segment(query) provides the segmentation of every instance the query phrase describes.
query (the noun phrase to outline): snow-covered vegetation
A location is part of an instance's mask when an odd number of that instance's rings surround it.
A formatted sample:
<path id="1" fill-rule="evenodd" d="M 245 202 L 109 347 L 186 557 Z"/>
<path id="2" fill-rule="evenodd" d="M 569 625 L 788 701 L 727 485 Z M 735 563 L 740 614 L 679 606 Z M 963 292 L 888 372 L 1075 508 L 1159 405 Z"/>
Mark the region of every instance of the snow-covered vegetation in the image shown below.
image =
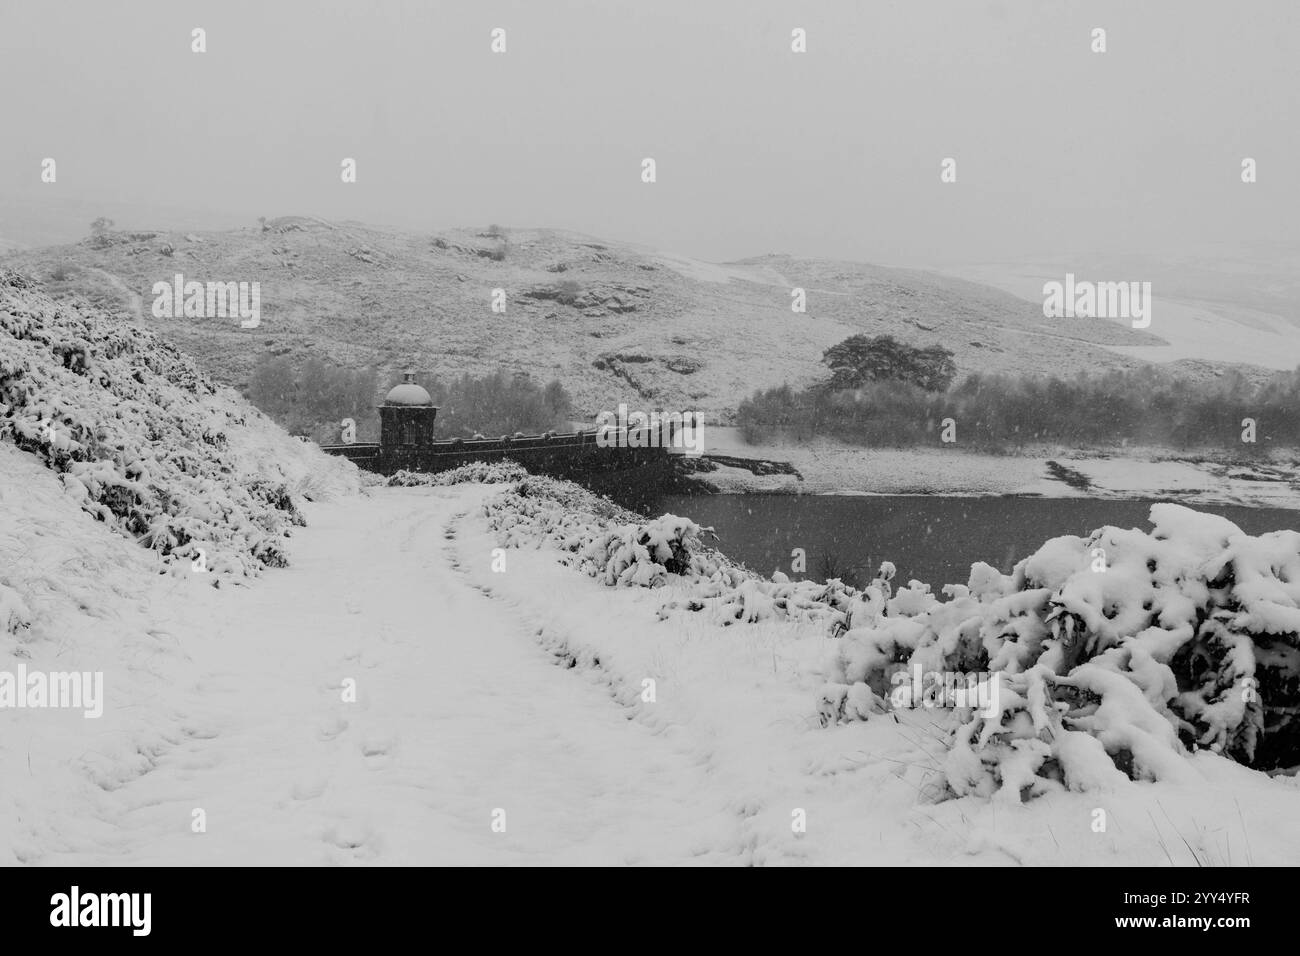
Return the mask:
<path id="1" fill-rule="evenodd" d="M 150 334 L 80 303 L 56 302 L 17 273 L 0 273 L 0 439 L 31 453 L 60 475 L 64 489 L 86 512 L 174 562 L 183 559 L 215 573 L 243 575 L 286 564 L 285 540 L 293 526 L 303 524 L 298 502 L 357 489 L 356 467 L 288 436 L 230 390 L 215 386 L 188 358 Z"/>
<path id="2" fill-rule="evenodd" d="M 833 377 L 801 391 L 787 385 L 757 390 L 739 405 L 736 421 L 751 444 L 762 444 L 775 431 L 802 440 L 818 436 L 832 437 L 851 445 L 899 448 L 938 444 L 943 420 L 959 422 L 959 446 L 964 450 L 982 449 L 1009 453 L 1056 445 L 1073 448 L 1157 447 L 1167 449 L 1223 449 L 1249 459 L 1269 458 L 1271 450 L 1300 448 L 1300 370 L 1250 377 L 1237 369 L 1207 382 L 1156 367 L 1059 377 L 970 371 L 954 383 L 936 385 L 927 370 L 916 371 L 895 359 L 890 349 L 873 364 L 859 358 L 860 368 L 831 363 Z M 1243 441 L 1245 419 L 1255 423 Z"/>
<path id="3" fill-rule="evenodd" d="M 918 664 L 927 672 L 996 672 L 1002 675 L 1001 712 L 990 716 L 968 715 L 954 732 L 945 774 L 955 793 L 1033 795 L 1058 786 L 1087 790 L 1124 774 L 1136 779 L 1185 779 L 1184 753 L 1202 747 L 1249 765 L 1271 770 L 1296 763 L 1300 750 L 1300 534 L 1286 530 L 1252 538 L 1225 519 L 1170 504 L 1155 504 L 1151 512 L 1152 532 L 1105 527 L 1087 537 L 1054 538 L 1004 576 L 986 564 L 975 564 L 967 586 L 947 586 L 943 602 L 917 583 L 891 600 L 867 588 L 867 614 L 855 614 L 835 661 L 830 696 L 843 700 L 854 686 L 865 686 L 877 702 L 888 693 L 888 671 Z"/>
<path id="4" fill-rule="evenodd" d="M 376 405 L 397 378 L 377 365 L 358 368 L 334 365 L 317 357 L 297 358 L 286 355 L 269 355 L 251 371 L 245 394 L 257 407 L 293 434 L 306 435 L 324 444 L 339 441 L 340 421 L 352 418 L 360 440 L 378 440 L 379 420 Z M 573 414 L 569 395 L 557 380 L 541 385 L 526 374 L 499 370 L 479 376 L 464 373 L 452 378 L 435 368 L 415 369 L 415 380 L 428 390 L 438 410 L 438 428 L 442 437 L 469 437 L 477 432 L 495 435 L 515 433 L 519 429 L 532 434 L 550 428 L 564 428 Z"/>
<path id="5" fill-rule="evenodd" d="M 389 486 L 400 487 L 431 486 L 439 487 L 470 483 L 494 484 L 518 481 L 528 476 L 527 471 L 513 461 L 505 460 L 497 462 L 473 462 L 442 472 L 432 473 L 401 470 L 388 477 L 384 483 Z"/>
<path id="6" fill-rule="evenodd" d="M 664 612 L 683 606 L 692 611 L 709 610 L 710 617 L 724 624 L 765 620 L 819 621 L 832 628 L 843 627 L 852 590 L 836 580 L 823 585 L 809 581 L 792 582 L 780 574 L 768 581 L 738 565 L 705 542 L 712 532 L 687 518 L 667 514 L 648 521 L 570 483 L 542 477 L 530 477 L 484 504 L 489 524 L 507 546 L 547 545 L 561 551 L 565 562 L 609 586 L 660 587 L 674 574 L 693 583 L 689 597 L 666 602 Z"/>
<path id="7" fill-rule="evenodd" d="M 1086 538 L 1054 538 L 1006 575 L 983 563 L 973 565 L 968 584 L 945 586 L 942 599 L 917 580 L 895 591 L 888 562 L 865 589 L 756 575 L 702 544 L 705 530 L 686 518 L 666 515 L 645 522 L 559 482 L 531 478 L 489 499 L 484 507 L 489 526 L 504 546 L 554 547 L 564 562 L 609 586 L 673 587 L 659 614 L 665 618 L 677 610 L 704 612 L 714 623 L 818 622 L 837 640 L 816 705 L 823 725 L 888 713 L 891 676 L 902 668 L 951 673 L 993 672 L 1000 676 L 1000 710 L 984 716 L 968 708 L 952 712 L 944 771 L 948 795 L 1001 795 L 1015 802 L 1054 789 L 1087 790 L 1130 779 L 1187 780 L 1186 755 L 1203 748 L 1259 769 L 1278 770 L 1300 761 L 1300 534 L 1287 531 L 1252 538 L 1227 520 L 1168 503 L 1152 506 L 1152 532 L 1105 527 Z"/>

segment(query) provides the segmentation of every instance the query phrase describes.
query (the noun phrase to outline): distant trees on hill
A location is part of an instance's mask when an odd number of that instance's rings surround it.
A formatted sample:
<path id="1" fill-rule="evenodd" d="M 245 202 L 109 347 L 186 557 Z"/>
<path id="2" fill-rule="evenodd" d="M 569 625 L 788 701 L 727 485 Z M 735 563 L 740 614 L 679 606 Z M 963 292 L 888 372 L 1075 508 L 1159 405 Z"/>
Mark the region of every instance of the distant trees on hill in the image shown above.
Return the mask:
<path id="1" fill-rule="evenodd" d="M 857 388 L 870 382 L 891 380 L 910 383 L 928 391 L 941 391 L 949 387 L 957 371 L 952 352 L 938 345 L 922 348 L 914 347 L 898 341 L 890 335 L 867 336 L 859 333 L 826 350 L 822 361 L 833 371 L 830 388 L 838 390 Z"/>
<path id="2" fill-rule="evenodd" d="M 90 245 L 95 248 L 102 248 L 112 244 L 111 230 L 115 223 L 111 218 L 99 217 L 90 224 Z"/>
<path id="3" fill-rule="evenodd" d="M 472 437 L 476 432 L 490 435 L 513 434 L 518 430 L 532 435 L 551 429 L 567 430 L 566 425 L 573 415 L 571 397 L 557 379 L 542 385 L 526 373 L 499 370 L 484 376 L 462 375 L 444 380 L 432 375 L 417 378 L 429 392 L 439 410 L 436 422 L 437 434 L 441 437 Z"/>
<path id="4" fill-rule="evenodd" d="M 497 240 L 499 244 L 495 248 L 478 250 L 478 254 L 494 261 L 504 261 L 508 255 L 509 247 L 509 237 L 508 230 L 496 223 L 488 226 L 486 230 L 479 236 Z"/>
<path id="5" fill-rule="evenodd" d="M 345 418 L 355 419 L 359 433 L 377 433 L 377 414 L 374 409 L 380 386 L 379 369 L 373 366 L 357 369 L 348 369 L 330 365 L 318 359 L 301 360 L 280 356 L 266 358 L 256 366 L 244 391 L 245 397 L 292 434 L 305 434 L 322 443 L 337 443 L 340 436 L 340 422 Z"/>
<path id="6" fill-rule="evenodd" d="M 378 440 L 378 415 L 375 409 L 393 383 L 374 366 L 352 369 L 334 366 L 317 359 L 295 359 L 285 355 L 266 358 L 256 366 L 243 393 L 247 398 L 291 433 L 307 435 L 321 443 L 338 443 L 342 419 L 351 418 L 356 423 L 358 440 Z M 500 370 L 480 377 L 466 374 L 444 380 L 431 373 L 415 376 L 440 409 L 435 425 L 439 437 L 469 437 L 476 433 L 492 434 L 535 433 L 565 426 L 572 416 L 571 397 L 556 379 L 542 386 L 525 373 Z"/>
<path id="7" fill-rule="evenodd" d="M 850 356 L 829 381 L 799 392 L 788 385 L 757 391 L 738 408 L 737 421 L 748 441 L 759 443 L 776 430 L 801 440 L 824 434 L 850 443 L 889 447 L 940 444 L 946 418 L 954 421 L 958 446 L 997 451 L 1014 451 L 1038 444 L 1104 448 L 1130 444 L 1177 448 L 1228 448 L 1250 457 L 1274 447 L 1300 448 L 1300 370 L 1278 374 L 1258 387 L 1239 374 L 1228 374 L 1210 384 L 1191 382 L 1156 367 L 1094 375 L 1082 373 L 1071 378 L 973 373 L 939 391 L 929 388 L 948 374 L 872 378 L 879 365 L 853 372 L 856 348 L 835 353 Z M 1247 432 L 1255 441 L 1242 441 Z"/>

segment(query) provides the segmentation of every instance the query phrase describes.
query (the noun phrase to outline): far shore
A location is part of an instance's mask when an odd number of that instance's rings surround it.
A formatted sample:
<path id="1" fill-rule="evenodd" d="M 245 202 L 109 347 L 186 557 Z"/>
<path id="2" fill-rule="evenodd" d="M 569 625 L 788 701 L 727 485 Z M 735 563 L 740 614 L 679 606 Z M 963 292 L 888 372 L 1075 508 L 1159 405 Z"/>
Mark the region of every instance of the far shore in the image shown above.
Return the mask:
<path id="1" fill-rule="evenodd" d="M 1187 452 L 1152 448 L 1094 451 L 1039 449 L 1022 454 L 999 455 L 960 450 L 959 446 L 898 449 L 861 447 L 821 438 L 802 443 L 748 445 L 737 428 L 714 427 L 707 430 L 705 454 L 752 461 L 788 463 L 799 474 L 756 474 L 744 468 L 725 465 L 697 476 L 721 493 L 1078 497 L 1100 499 L 1159 499 L 1191 504 L 1227 504 L 1300 509 L 1300 455 L 1274 455 L 1263 461 L 1236 459 L 1221 451 Z"/>

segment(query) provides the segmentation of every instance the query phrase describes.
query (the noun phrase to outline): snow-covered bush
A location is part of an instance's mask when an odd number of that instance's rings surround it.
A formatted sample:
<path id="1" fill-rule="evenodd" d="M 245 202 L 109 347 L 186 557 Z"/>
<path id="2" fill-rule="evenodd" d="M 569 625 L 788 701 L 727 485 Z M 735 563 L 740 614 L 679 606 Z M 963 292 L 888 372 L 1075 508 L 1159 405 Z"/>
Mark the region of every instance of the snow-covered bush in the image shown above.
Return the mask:
<path id="1" fill-rule="evenodd" d="M 4 271 L 0 275 L 0 437 L 37 456 L 60 475 L 65 489 L 88 513 L 173 560 L 202 558 L 209 570 L 253 575 L 260 567 L 285 565 L 284 541 L 292 526 L 304 523 L 294 491 L 315 475 L 309 486 L 317 496 L 357 489 L 356 467 L 290 438 L 230 390 L 216 387 L 183 355 L 151 334 L 80 304 L 56 303 L 20 275 Z"/>
<path id="2" fill-rule="evenodd" d="M 654 587 L 665 583 L 669 574 L 695 578 L 719 572 L 726 561 L 718 553 L 701 545 L 702 528 L 688 519 L 667 515 L 644 523 L 638 516 L 571 483 L 532 475 L 509 490 L 488 500 L 484 505 L 489 524 L 507 546 L 548 544 L 565 553 L 568 562 L 606 584 Z"/>
<path id="3" fill-rule="evenodd" d="M 20 630 L 30 626 L 32 618 L 31 612 L 18 592 L 4 583 L 0 581 L 0 633 L 9 634 L 15 634 Z"/>
<path id="4" fill-rule="evenodd" d="M 1193 779 L 1184 756 L 1194 748 L 1206 748 L 1250 766 L 1267 769 L 1300 765 L 1300 533 L 1283 531 L 1252 538 L 1227 520 L 1168 503 L 1151 507 L 1152 532 L 1104 527 L 1086 538 L 1067 536 L 1051 540 L 1005 575 L 985 563 L 974 564 L 966 585 L 946 585 L 938 596 L 919 580 L 894 588 L 895 567 L 887 562 L 861 592 L 840 583 L 792 582 L 779 573 L 766 580 L 701 544 L 706 529 L 673 514 L 647 521 L 567 482 L 531 476 L 485 502 L 487 520 L 504 546 L 555 548 L 565 562 L 609 586 L 674 587 L 659 614 L 700 610 L 722 625 L 763 621 L 818 622 L 840 639 L 817 703 L 823 723 L 868 718 L 888 711 L 894 675 L 901 669 L 952 674 L 996 674 L 999 694 L 992 710 L 956 709 L 944 771 L 949 792 L 1013 800 L 1056 788 L 1089 790 L 1132 779 Z"/>
<path id="5" fill-rule="evenodd" d="M 996 672 L 1000 677 L 1000 712 L 986 715 L 959 710 L 945 769 L 948 785 L 955 794 L 1001 795 L 1014 801 L 1054 787 L 1087 790 L 1125 779 L 1191 779 L 1183 754 L 1203 747 L 1249 765 L 1268 769 L 1300 763 L 1300 534 L 1289 531 L 1249 537 L 1228 520 L 1166 503 L 1151 508 L 1152 533 L 1105 527 L 1086 537 L 1053 538 L 1006 576 L 985 564 L 974 564 L 967 586 L 946 586 L 942 602 L 916 581 L 893 597 L 881 595 L 856 604 L 819 699 L 824 718 L 868 718 L 889 695 L 890 675 L 901 666 L 932 672 Z"/>
<path id="6" fill-rule="evenodd" d="M 661 617 L 676 609 L 707 612 L 712 619 L 723 624 L 769 620 L 814 621 L 843 627 L 854 591 L 835 580 L 824 585 L 808 581 L 792 582 L 779 573 L 770 581 L 738 565 L 704 543 L 704 535 L 712 533 L 689 519 L 668 514 L 647 520 L 573 484 L 544 477 L 530 477 L 486 502 L 484 507 L 490 525 L 504 546 L 548 546 L 557 549 L 565 562 L 609 586 L 660 587 L 675 581 L 684 588 L 661 606 Z"/>
<path id="7" fill-rule="evenodd" d="M 504 483 L 517 481 L 527 477 L 528 473 L 523 467 L 512 461 L 505 460 L 494 462 L 473 462 L 439 473 L 426 473 L 401 470 L 389 477 L 384 483 L 389 486 L 401 487 L 414 486 L 447 486 L 465 483 Z"/>

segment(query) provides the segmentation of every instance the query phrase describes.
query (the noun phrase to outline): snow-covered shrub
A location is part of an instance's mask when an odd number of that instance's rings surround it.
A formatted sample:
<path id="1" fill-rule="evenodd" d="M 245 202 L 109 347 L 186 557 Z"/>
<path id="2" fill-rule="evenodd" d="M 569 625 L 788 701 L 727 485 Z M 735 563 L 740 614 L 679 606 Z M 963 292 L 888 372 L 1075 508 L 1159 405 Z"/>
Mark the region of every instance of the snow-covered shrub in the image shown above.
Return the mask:
<path id="1" fill-rule="evenodd" d="M 867 718 L 873 708 L 845 706 L 852 693 L 869 703 L 889 696 L 890 674 L 902 666 L 936 672 L 996 672 L 1000 677 L 1000 712 L 986 716 L 959 710 L 945 769 L 953 793 L 999 794 L 1012 801 L 1055 787 L 1089 789 L 1125 779 L 1191 779 L 1183 755 L 1191 748 L 1207 748 L 1253 767 L 1270 768 L 1300 763 L 1300 533 L 1283 531 L 1252 538 L 1228 520 L 1171 504 L 1155 504 L 1151 510 L 1152 533 L 1105 527 L 1086 537 L 1053 538 L 1006 576 L 986 564 L 974 564 L 967 586 L 946 586 L 942 602 L 916 581 L 896 595 L 865 599 L 855 606 L 818 702 L 824 718 Z"/>
<path id="2" fill-rule="evenodd" d="M 484 503 L 489 524 L 504 546 L 555 548 L 563 561 L 609 586 L 675 587 L 660 612 L 704 611 L 721 624 L 767 621 L 818 622 L 840 638 L 816 707 L 824 722 L 865 719 L 888 710 L 893 675 L 901 668 L 956 674 L 997 674 L 998 697 L 994 711 L 957 710 L 944 770 L 949 791 L 1018 800 L 1055 788 L 1089 790 L 1131 779 L 1193 779 L 1184 757 L 1192 749 L 1205 748 L 1250 766 L 1267 769 L 1300 765 L 1300 533 L 1284 531 L 1252 538 L 1228 520 L 1167 503 L 1151 507 L 1152 532 L 1104 527 L 1086 538 L 1067 536 L 1050 540 L 1006 575 L 978 562 L 964 585 L 946 585 L 937 596 L 921 581 L 894 588 L 895 567 L 886 561 L 871 584 L 858 592 L 835 580 L 825 584 L 756 575 L 702 544 L 703 529 L 688 519 L 671 515 L 645 520 L 567 482 L 530 476 Z"/>
<path id="3" fill-rule="evenodd" d="M 701 544 L 702 529 L 688 519 L 666 515 L 648 522 L 575 484 L 544 477 L 529 476 L 507 491 L 488 500 L 484 508 L 490 524 L 507 546 L 548 544 L 566 553 L 568 562 L 608 585 L 658 586 L 665 583 L 667 575 L 703 576 L 717 571 L 724 558 Z"/>
<path id="4" fill-rule="evenodd" d="M 32 614 L 19 593 L 9 586 L 0 581 L 0 633 L 15 634 L 20 630 L 30 626 L 32 619 Z"/>
<path id="5" fill-rule="evenodd" d="M 712 532 L 687 518 L 669 515 L 647 520 L 573 484 L 544 477 L 530 477 L 484 503 L 489 524 L 505 547 L 551 547 L 561 552 L 562 560 L 608 586 L 660 587 L 674 581 L 683 587 L 661 607 L 661 617 L 676 609 L 706 612 L 722 625 L 770 620 L 809 621 L 843 626 L 855 592 L 836 580 L 823 585 L 808 581 L 792 582 L 779 573 L 770 581 L 738 565 L 704 543 L 704 536 Z"/>
<path id="6" fill-rule="evenodd" d="M 447 486 L 465 483 L 504 483 L 517 481 L 527 477 L 528 473 L 523 467 L 512 461 L 505 460 L 494 462 L 473 462 L 439 473 L 427 473 L 402 470 L 389 477 L 384 483 L 389 486 L 401 487 L 414 486 Z"/>
<path id="7" fill-rule="evenodd" d="M 770 581 L 743 569 L 731 569 L 731 573 L 715 574 L 692 589 L 694 600 L 688 607 L 699 610 L 710 610 L 712 618 L 723 625 L 777 620 L 823 624 L 833 629 L 842 628 L 857 592 L 835 579 L 824 584 L 808 581 L 793 582 L 778 572 Z"/>
<path id="8" fill-rule="evenodd" d="M 0 437 L 37 456 L 60 475 L 65 489 L 89 513 L 173 561 L 196 558 L 201 550 L 208 569 L 245 574 L 286 563 L 283 541 L 303 520 L 293 489 L 311 474 L 316 496 L 353 491 L 359 486 L 354 465 L 293 440 L 231 391 L 214 385 L 185 356 L 150 333 L 115 320 L 86 305 L 56 303 L 18 274 L 3 271 L 0 275 Z"/>

